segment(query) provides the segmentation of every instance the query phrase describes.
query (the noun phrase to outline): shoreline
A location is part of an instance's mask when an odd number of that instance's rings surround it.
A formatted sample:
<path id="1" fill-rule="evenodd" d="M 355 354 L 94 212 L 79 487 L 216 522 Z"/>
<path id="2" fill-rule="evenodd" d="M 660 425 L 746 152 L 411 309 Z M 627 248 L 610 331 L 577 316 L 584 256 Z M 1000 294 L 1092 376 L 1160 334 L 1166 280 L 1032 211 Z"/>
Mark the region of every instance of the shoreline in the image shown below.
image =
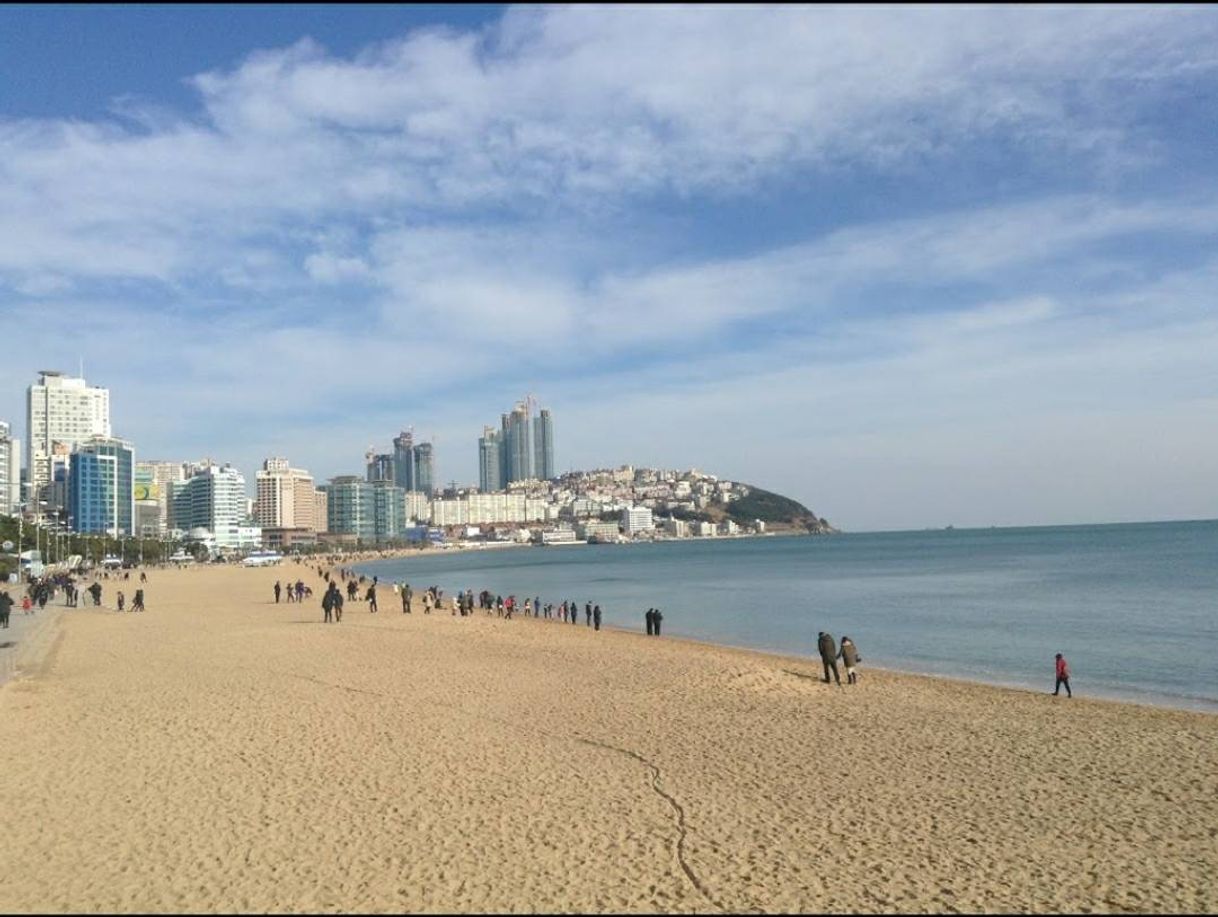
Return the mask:
<path id="1" fill-rule="evenodd" d="M 1218 716 L 1218 698 L 1213 698 L 1120 688 L 1106 689 L 1102 688 L 1097 691 L 1087 689 L 1079 696 L 1103 702 Z M 933 679 L 966 686 L 980 686 L 1037 695 L 1042 691 L 1029 679 L 1023 682 L 1015 676 L 988 680 L 963 674 L 953 674 L 895 664 L 890 660 L 888 665 L 865 664 L 860 670 L 861 677 L 871 671 L 880 671 L 892 674 Z M 820 657 L 813 652 L 806 656 L 794 655 L 786 651 L 719 641 L 714 639 L 675 633 L 664 637 L 706 647 L 736 650 L 795 661 L 801 659 L 820 667 Z M 381 576 L 378 571 L 362 569 L 374 563 L 397 561 L 401 558 L 389 557 L 342 564 L 358 574 Z M 645 634 L 627 625 L 604 623 L 601 629 L 611 629 L 627 633 Z M 717 539 L 705 538 L 700 541 L 730 540 L 737 537 L 763 538 L 785 536 L 767 535 L 733 536 Z M 524 544 L 504 546 L 524 548 L 537 546 Z M 445 600 L 451 593 L 445 588 Z M 1045 682 L 1052 683 L 1052 677 L 1046 677 Z M 457 576 L 446 571 L 445 576 Z M 475 614 L 485 614 L 480 609 Z M 1052 694 L 1046 688 L 1044 694 Z M 415 556 L 415 551 L 406 556 Z M 436 555 L 424 554 L 428 558 Z"/>
<path id="2" fill-rule="evenodd" d="M 938 684 L 956 685 L 1011 693 L 1031 697 L 1053 697 L 1052 691 L 1038 689 L 1030 685 L 984 681 L 972 678 L 904 669 L 898 667 L 867 664 L 859 667 L 860 680 L 870 673 L 878 673 L 891 677 L 925 680 Z M 664 634 L 660 639 L 704 650 L 724 651 L 805 666 L 819 679 L 824 675 L 819 655 L 802 656 L 775 650 L 768 650 L 674 634 Z M 1159 711 L 1218 717 L 1218 702 L 1197 698 L 1200 703 L 1208 703 L 1210 708 L 1192 707 L 1112 696 L 1100 693 L 1081 693 L 1073 698 L 1061 698 L 1072 703 L 1081 701 Z M 601 629 L 646 638 L 645 633 L 624 626 L 603 623 Z M 476 610 L 476 614 L 486 615 L 484 611 Z M 839 663 L 839 670 L 844 675 L 844 670 Z M 585 628 L 584 623 L 576 627 Z"/>

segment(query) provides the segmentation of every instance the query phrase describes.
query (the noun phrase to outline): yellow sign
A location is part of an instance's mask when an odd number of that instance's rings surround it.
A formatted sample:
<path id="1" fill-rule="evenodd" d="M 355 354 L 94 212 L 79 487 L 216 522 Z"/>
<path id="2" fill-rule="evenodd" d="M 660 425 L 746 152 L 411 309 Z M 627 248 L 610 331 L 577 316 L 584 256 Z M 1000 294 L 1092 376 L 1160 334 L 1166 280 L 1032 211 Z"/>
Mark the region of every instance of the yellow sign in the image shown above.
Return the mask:
<path id="1" fill-rule="evenodd" d="M 134 497 L 135 501 L 156 501 L 159 497 L 159 486 L 155 483 L 138 483 L 134 485 Z"/>

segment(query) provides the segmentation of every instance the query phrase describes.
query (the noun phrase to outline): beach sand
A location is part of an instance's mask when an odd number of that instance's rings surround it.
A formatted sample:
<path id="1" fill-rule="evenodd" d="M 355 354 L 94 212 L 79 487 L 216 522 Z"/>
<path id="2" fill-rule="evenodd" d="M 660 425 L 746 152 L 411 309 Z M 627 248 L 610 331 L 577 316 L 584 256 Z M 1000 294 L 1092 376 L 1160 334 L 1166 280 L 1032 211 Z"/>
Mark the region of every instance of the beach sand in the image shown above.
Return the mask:
<path id="1" fill-rule="evenodd" d="M 3 813 L 1 911 L 673 911 L 1218 911 L 1218 716 L 862 670 L 858 687 L 820 684 L 820 663 L 529 619 L 462 618 L 443 613 L 403 615 L 391 589 L 380 588 L 380 614 L 348 602 L 341 625 L 321 624 L 320 579 L 307 568 L 151 570 L 146 614 L 117 614 L 87 607 L 63 612 L 47 651 L 0 691 L 0 809 Z M 315 592 L 305 605 L 273 604 L 271 583 L 300 574 Z M 105 582 L 106 603 L 121 586 L 130 598 L 137 584 Z"/>

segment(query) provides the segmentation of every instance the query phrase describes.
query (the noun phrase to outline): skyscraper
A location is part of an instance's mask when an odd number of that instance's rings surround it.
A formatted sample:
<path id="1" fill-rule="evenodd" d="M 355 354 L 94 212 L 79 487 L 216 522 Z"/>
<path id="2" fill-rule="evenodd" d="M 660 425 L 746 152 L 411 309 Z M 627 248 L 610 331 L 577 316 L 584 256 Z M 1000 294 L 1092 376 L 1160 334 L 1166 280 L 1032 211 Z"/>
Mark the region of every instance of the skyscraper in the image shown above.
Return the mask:
<path id="1" fill-rule="evenodd" d="M 12 438 L 9 424 L 0 420 L 0 514 L 14 515 L 20 502 L 20 445 L 19 440 Z"/>
<path id="2" fill-rule="evenodd" d="M 291 468 L 287 460 L 282 458 L 270 458 L 264 461 L 263 469 L 256 472 L 256 497 L 254 514 L 256 523 L 265 529 L 297 528 L 316 531 L 319 526 L 316 517 L 316 490 L 312 476 L 305 470 Z M 321 520 L 321 525 L 324 529 L 325 520 Z"/>
<path id="3" fill-rule="evenodd" d="M 394 451 L 391 457 L 392 463 L 392 478 L 386 478 L 407 492 L 414 491 L 420 492 L 430 497 L 435 483 L 434 451 L 431 443 L 414 443 L 413 432 L 404 431 L 393 439 Z M 370 474 L 368 481 L 375 480 Z"/>
<path id="4" fill-rule="evenodd" d="M 549 480 L 555 477 L 553 445 L 553 429 L 551 413 L 548 409 L 541 409 L 539 416 L 533 420 L 534 429 L 535 459 L 534 476 L 543 480 Z"/>
<path id="5" fill-rule="evenodd" d="M 382 481 L 394 484 L 396 477 L 395 456 L 391 454 L 377 454 L 369 451 L 366 455 L 366 480 L 370 483 Z"/>
<path id="6" fill-rule="evenodd" d="M 504 439 L 507 469 L 504 484 L 534 478 L 535 451 L 533 441 L 533 429 L 526 404 L 522 401 L 505 417 L 506 427 Z"/>
<path id="7" fill-rule="evenodd" d="M 413 438 L 413 433 L 409 431 L 402 431 L 393 441 L 394 483 L 407 491 L 414 490 L 415 472 L 415 458 Z"/>
<path id="8" fill-rule="evenodd" d="M 98 436 L 80 443 L 70 456 L 68 480 L 68 505 L 72 528 L 78 532 L 135 535 L 134 468 L 134 449 L 129 442 L 119 439 Z"/>
<path id="9" fill-rule="evenodd" d="M 501 442 L 500 433 L 490 426 L 486 426 L 479 441 L 479 488 L 485 493 L 503 489 Z"/>
<path id="10" fill-rule="evenodd" d="M 414 447 L 415 461 L 415 483 L 414 489 L 429 496 L 435 490 L 435 468 L 433 447 L 431 443 L 419 443 Z"/>
<path id="11" fill-rule="evenodd" d="M 27 470 L 30 486 L 30 505 L 37 513 L 39 501 L 45 499 L 47 486 L 52 480 L 50 461 L 53 444 L 58 441 L 70 448 L 92 436 L 111 437 L 109 390 L 87 384 L 83 378 L 68 377 L 57 371 L 40 371 L 40 380 L 27 388 Z"/>
<path id="12" fill-rule="evenodd" d="M 175 526 L 189 533 L 192 529 L 203 528 L 213 535 L 218 546 L 235 548 L 240 546 L 242 524 L 246 516 L 245 478 L 231 465 L 219 466 L 209 463 L 194 468 L 190 477 L 172 488 L 172 514 Z"/>
<path id="13" fill-rule="evenodd" d="M 375 505 L 373 488 L 355 475 L 336 476 L 322 488 L 327 495 L 328 511 L 327 532 L 337 535 L 347 535 L 370 541 L 375 539 Z"/>
<path id="14" fill-rule="evenodd" d="M 513 482 L 534 479 L 548 480 L 555 477 L 552 415 L 548 409 L 542 409 L 539 416 L 532 417 L 534 402 L 531 395 L 517 404 L 512 411 L 501 415 L 501 428 L 498 436 L 500 477 L 498 490 Z M 483 442 L 487 440 L 487 431 L 491 428 L 486 428 L 480 443 L 480 467 L 484 466 L 482 459 Z"/>

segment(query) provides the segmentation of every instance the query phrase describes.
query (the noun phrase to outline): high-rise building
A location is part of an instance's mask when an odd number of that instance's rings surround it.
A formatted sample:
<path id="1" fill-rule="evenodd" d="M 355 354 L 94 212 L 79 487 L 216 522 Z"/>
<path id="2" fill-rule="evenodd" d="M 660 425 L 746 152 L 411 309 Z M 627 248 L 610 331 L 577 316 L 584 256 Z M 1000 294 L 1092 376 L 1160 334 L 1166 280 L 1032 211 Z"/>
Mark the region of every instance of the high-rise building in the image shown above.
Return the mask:
<path id="1" fill-rule="evenodd" d="M 336 476 L 322 488 L 327 493 L 327 533 L 338 535 L 351 535 L 361 539 L 372 540 L 375 534 L 375 512 L 372 489 L 366 482 L 353 475 Z"/>
<path id="2" fill-rule="evenodd" d="M 20 504 L 20 445 L 19 440 L 12 438 L 10 424 L 0 421 L 0 515 L 15 515 Z"/>
<path id="3" fill-rule="evenodd" d="M 405 490 L 414 490 L 415 472 L 415 458 L 413 438 L 413 433 L 409 431 L 403 431 L 393 439 L 394 483 Z"/>
<path id="4" fill-rule="evenodd" d="M 539 416 L 532 417 L 533 400 L 531 396 L 516 404 L 512 411 L 501 415 L 501 426 L 499 434 L 500 470 L 500 489 L 516 481 L 540 479 L 554 479 L 555 474 L 552 415 L 548 409 L 542 409 Z"/>
<path id="5" fill-rule="evenodd" d="M 244 541 L 243 532 L 250 528 L 244 524 L 246 516 L 245 478 L 231 465 L 218 466 L 209 462 L 192 468 L 192 474 L 183 482 L 173 485 L 171 495 L 173 525 L 189 533 L 195 529 L 204 529 L 213 536 L 217 546 L 224 548 L 240 548 Z"/>
<path id="6" fill-rule="evenodd" d="M 395 456 L 391 454 L 376 454 L 369 451 L 366 455 L 366 480 L 370 483 L 381 481 L 394 483 L 396 476 Z"/>
<path id="7" fill-rule="evenodd" d="M 415 459 L 415 480 L 413 489 L 428 496 L 434 492 L 436 480 L 433 445 L 429 443 L 419 443 L 414 447 Z"/>
<path id="8" fill-rule="evenodd" d="M 328 531 L 328 494 L 324 489 L 316 488 L 313 494 L 314 516 L 315 524 L 317 532 L 323 532 Z"/>
<path id="9" fill-rule="evenodd" d="M 29 483 L 31 508 L 41 516 L 40 502 L 46 499 L 46 491 L 53 478 L 50 463 L 53 443 L 60 442 L 70 448 L 93 436 L 111 437 L 109 394 L 107 389 L 88 385 L 83 378 L 69 377 L 58 371 L 41 371 L 39 381 L 27 388 L 27 451 L 26 464 Z"/>
<path id="10" fill-rule="evenodd" d="M 504 416 L 506 427 L 504 434 L 504 445 L 506 453 L 506 473 L 503 485 L 516 481 L 534 479 L 535 452 L 533 440 L 533 430 L 526 403 L 518 403 L 510 414 Z"/>
<path id="11" fill-rule="evenodd" d="M 129 442 L 119 439 L 98 436 L 79 443 L 70 457 L 67 480 L 69 520 L 73 531 L 85 533 L 108 533 L 112 535 L 135 535 L 134 468 L 134 449 Z"/>
<path id="12" fill-rule="evenodd" d="M 419 492 L 430 498 L 435 482 L 434 453 L 432 443 L 415 443 L 412 431 L 402 431 L 393 441 L 394 450 L 391 457 L 392 463 L 392 473 L 390 477 L 372 478 L 370 465 L 368 480 L 390 480 L 405 491 Z"/>
<path id="13" fill-rule="evenodd" d="M 541 409 L 539 415 L 533 420 L 534 430 L 535 457 L 534 476 L 543 480 L 550 480 L 556 477 L 554 463 L 552 415 L 548 409 Z"/>
<path id="14" fill-rule="evenodd" d="M 482 437 L 478 440 L 479 450 L 479 488 L 484 492 L 491 492 L 503 489 L 503 482 L 501 460 L 501 439 L 500 432 L 489 426 L 485 426 Z"/>
<path id="15" fill-rule="evenodd" d="M 191 472 L 190 465 L 180 462 L 149 460 L 136 462 L 136 497 L 137 505 L 145 501 L 155 500 L 158 508 L 157 534 L 167 533 L 174 526 L 171 516 L 171 504 L 170 495 L 172 487 L 185 481 Z M 142 485 L 148 485 L 147 489 L 141 490 Z"/>
<path id="16" fill-rule="evenodd" d="M 390 541 L 400 538 L 405 524 L 404 517 L 404 491 L 390 481 L 377 481 L 370 486 L 373 492 L 373 521 L 374 539 L 379 542 Z"/>
<path id="17" fill-rule="evenodd" d="M 307 471 L 290 467 L 286 458 L 270 458 L 264 461 L 263 469 L 256 473 L 256 496 L 253 516 L 256 522 L 263 528 L 317 530 L 316 503 L 314 479 Z"/>
<path id="18" fill-rule="evenodd" d="M 369 482 L 352 475 L 334 477 L 323 489 L 327 496 L 328 513 L 327 532 L 333 535 L 353 536 L 365 542 L 385 542 L 400 538 L 405 524 L 405 491 L 388 480 Z"/>

